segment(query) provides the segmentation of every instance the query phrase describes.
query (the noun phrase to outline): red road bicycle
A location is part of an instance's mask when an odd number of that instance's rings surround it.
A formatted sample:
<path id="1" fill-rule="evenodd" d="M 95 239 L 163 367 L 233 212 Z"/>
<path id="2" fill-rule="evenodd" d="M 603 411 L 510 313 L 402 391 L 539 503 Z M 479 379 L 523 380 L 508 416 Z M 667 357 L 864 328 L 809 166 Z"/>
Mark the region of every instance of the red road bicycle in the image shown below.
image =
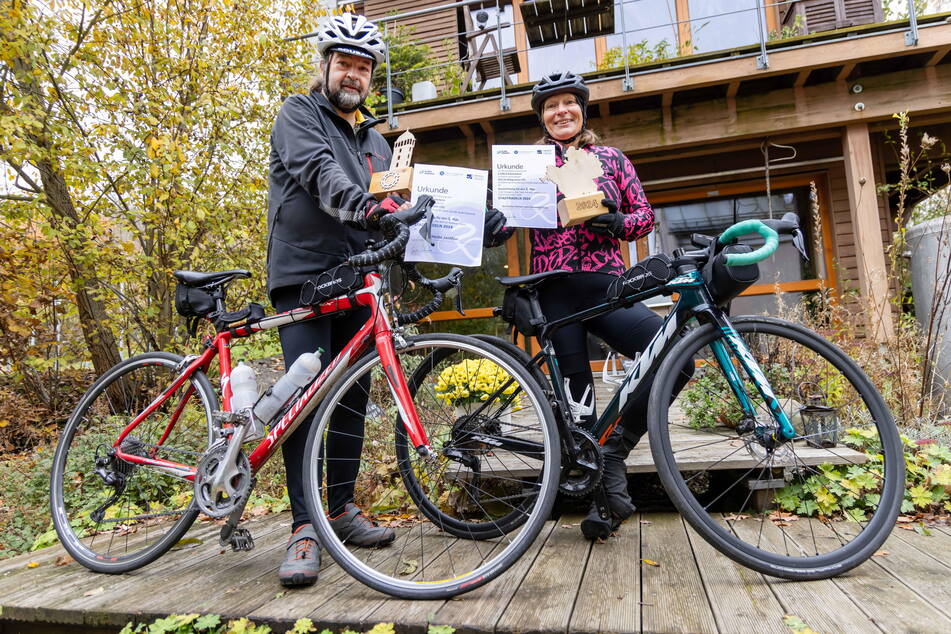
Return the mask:
<path id="1" fill-rule="evenodd" d="M 319 407 L 309 432 L 305 468 L 309 510 L 323 546 L 344 569 L 374 589 L 405 598 L 444 598 L 479 587 L 505 570 L 527 550 L 549 516 L 558 485 L 561 451 L 551 409 L 536 381 L 518 361 L 490 345 L 474 338 L 445 334 L 413 335 L 404 327 L 436 310 L 445 292 L 459 284 L 461 271 L 430 281 L 400 260 L 411 226 L 433 203 L 427 196 L 412 209 L 385 217 L 381 229 L 388 240 L 350 258 L 340 271 L 354 273 L 352 290 L 267 318 L 252 306 L 235 313 L 225 313 L 226 286 L 248 272 L 239 270 L 210 273 L 176 272 L 183 289 L 201 289 L 214 300 L 199 315 L 215 324 L 216 335 L 204 338 L 202 353 L 188 357 L 152 351 L 124 360 L 101 376 L 82 398 L 67 423 L 55 454 L 51 478 L 51 510 L 57 533 L 71 556 L 97 573 L 123 573 L 151 563 L 180 540 L 200 513 L 225 520 L 219 542 L 236 550 L 253 549 L 251 534 L 238 526 L 258 471 L 310 412 Z M 255 407 L 232 411 L 231 342 L 268 329 L 315 318 L 353 318 L 357 309 L 368 309 L 369 316 L 357 333 L 318 375 L 300 387 L 269 421 L 255 421 Z M 337 536 L 329 521 L 328 488 L 352 486 L 356 504 L 378 521 L 393 526 L 398 538 L 388 547 L 374 550 L 355 547 Z M 396 262 L 411 280 L 433 293 L 432 301 L 412 313 L 398 313 L 389 286 L 388 262 Z M 268 424 L 266 435 L 255 446 L 245 441 L 256 422 Z M 359 442 L 359 458 L 345 457 L 341 445 Z M 209 377 L 217 357 L 220 393 Z"/>

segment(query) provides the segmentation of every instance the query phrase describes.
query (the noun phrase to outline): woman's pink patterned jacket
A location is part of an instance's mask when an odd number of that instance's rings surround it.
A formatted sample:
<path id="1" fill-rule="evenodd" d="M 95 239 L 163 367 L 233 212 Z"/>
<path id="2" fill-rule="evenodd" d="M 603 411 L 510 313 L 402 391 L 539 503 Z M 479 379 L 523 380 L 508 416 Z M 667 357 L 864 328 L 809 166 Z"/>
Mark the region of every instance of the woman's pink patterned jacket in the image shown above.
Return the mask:
<path id="1" fill-rule="evenodd" d="M 533 273 L 564 269 L 573 271 L 619 273 L 625 269 L 618 239 L 594 233 L 583 224 L 564 228 L 558 220 L 558 227 L 553 229 L 530 229 L 530 236 L 532 247 L 531 261 Z M 604 175 L 596 180 L 598 188 L 606 197 L 617 203 L 618 212 L 625 214 L 625 241 L 633 241 L 650 233 L 654 225 L 654 214 L 631 162 L 621 151 L 613 147 L 589 145 L 582 149 L 598 156 L 603 167 Z M 561 144 L 556 143 L 556 166 L 562 166 L 565 148 Z M 557 199 L 562 200 L 563 195 L 559 190 Z"/>

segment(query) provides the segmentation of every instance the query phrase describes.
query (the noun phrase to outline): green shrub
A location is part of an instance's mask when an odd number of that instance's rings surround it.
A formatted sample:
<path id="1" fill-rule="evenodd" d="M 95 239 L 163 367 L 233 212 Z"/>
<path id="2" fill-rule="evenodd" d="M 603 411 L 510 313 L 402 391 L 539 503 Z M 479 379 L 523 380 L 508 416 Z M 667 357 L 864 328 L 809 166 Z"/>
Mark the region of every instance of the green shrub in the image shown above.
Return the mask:
<path id="1" fill-rule="evenodd" d="M 788 485 L 776 493 L 776 500 L 786 511 L 805 516 L 818 515 L 864 521 L 878 505 L 883 467 L 883 461 L 876 432 L 868 429 L 849 429 L 844 432 L 843 444 L 866 454 L 869 459 L 863 464 L 839 465 L 822 464 L 818 468 L 820 472 L 799 483 Z M 951 512 L 951 450 L 935 442 L 920 444 L 902 436 L 906 469 L 906 487 L 901 513 L 920 513 Z"/>

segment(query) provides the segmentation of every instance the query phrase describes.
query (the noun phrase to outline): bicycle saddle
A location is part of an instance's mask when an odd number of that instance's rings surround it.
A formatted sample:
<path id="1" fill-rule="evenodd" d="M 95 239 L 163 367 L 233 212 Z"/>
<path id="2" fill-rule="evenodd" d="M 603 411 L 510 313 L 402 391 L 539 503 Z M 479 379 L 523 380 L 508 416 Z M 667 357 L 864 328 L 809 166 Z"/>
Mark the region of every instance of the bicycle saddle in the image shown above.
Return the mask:
<path id="1" fill-rule="evenodd" d="M 523 276 L 507 277 L 496 277 L 495 279 L 501 284 L 505 286 L 532 286 L 544 280 L 557 278 L 571 273 L 571 271 L 565 270 L 550 271 Z"/>
<path id="2" fill-rule="evenodd" d="M 249 271 L 241 269 L 234 269 L 232 270 L 206 273 L 190 271 L 174 271 L 173 275 L 184 285 L 192 287 L 204 287 L 221 285 L 227 283 L 236 278 L 247 278 L 251 276 Z"/>

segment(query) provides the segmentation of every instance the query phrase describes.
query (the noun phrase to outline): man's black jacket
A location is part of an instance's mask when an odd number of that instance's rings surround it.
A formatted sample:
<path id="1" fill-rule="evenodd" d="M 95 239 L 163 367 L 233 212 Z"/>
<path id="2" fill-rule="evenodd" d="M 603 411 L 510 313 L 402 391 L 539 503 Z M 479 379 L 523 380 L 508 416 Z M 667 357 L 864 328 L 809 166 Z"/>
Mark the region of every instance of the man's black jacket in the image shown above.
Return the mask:
<path id="1" fill-rule="evenodd" d="M 282 106 L 272 131 L 269 168 L 268 257 L 268 290 L 302 284 L 316 273 L 340 264 L 349 255 L 363 251 L 369 234 L 363 227 L 366 212 L 373 199 L 367 191 L 372 173 L 388 169 L 393 153 L 384 139 L 373 127 L 381 121 L 362 109 L 366 119 L 354 129 L 336 111 L 323 94 L 291 94 Z"/>

